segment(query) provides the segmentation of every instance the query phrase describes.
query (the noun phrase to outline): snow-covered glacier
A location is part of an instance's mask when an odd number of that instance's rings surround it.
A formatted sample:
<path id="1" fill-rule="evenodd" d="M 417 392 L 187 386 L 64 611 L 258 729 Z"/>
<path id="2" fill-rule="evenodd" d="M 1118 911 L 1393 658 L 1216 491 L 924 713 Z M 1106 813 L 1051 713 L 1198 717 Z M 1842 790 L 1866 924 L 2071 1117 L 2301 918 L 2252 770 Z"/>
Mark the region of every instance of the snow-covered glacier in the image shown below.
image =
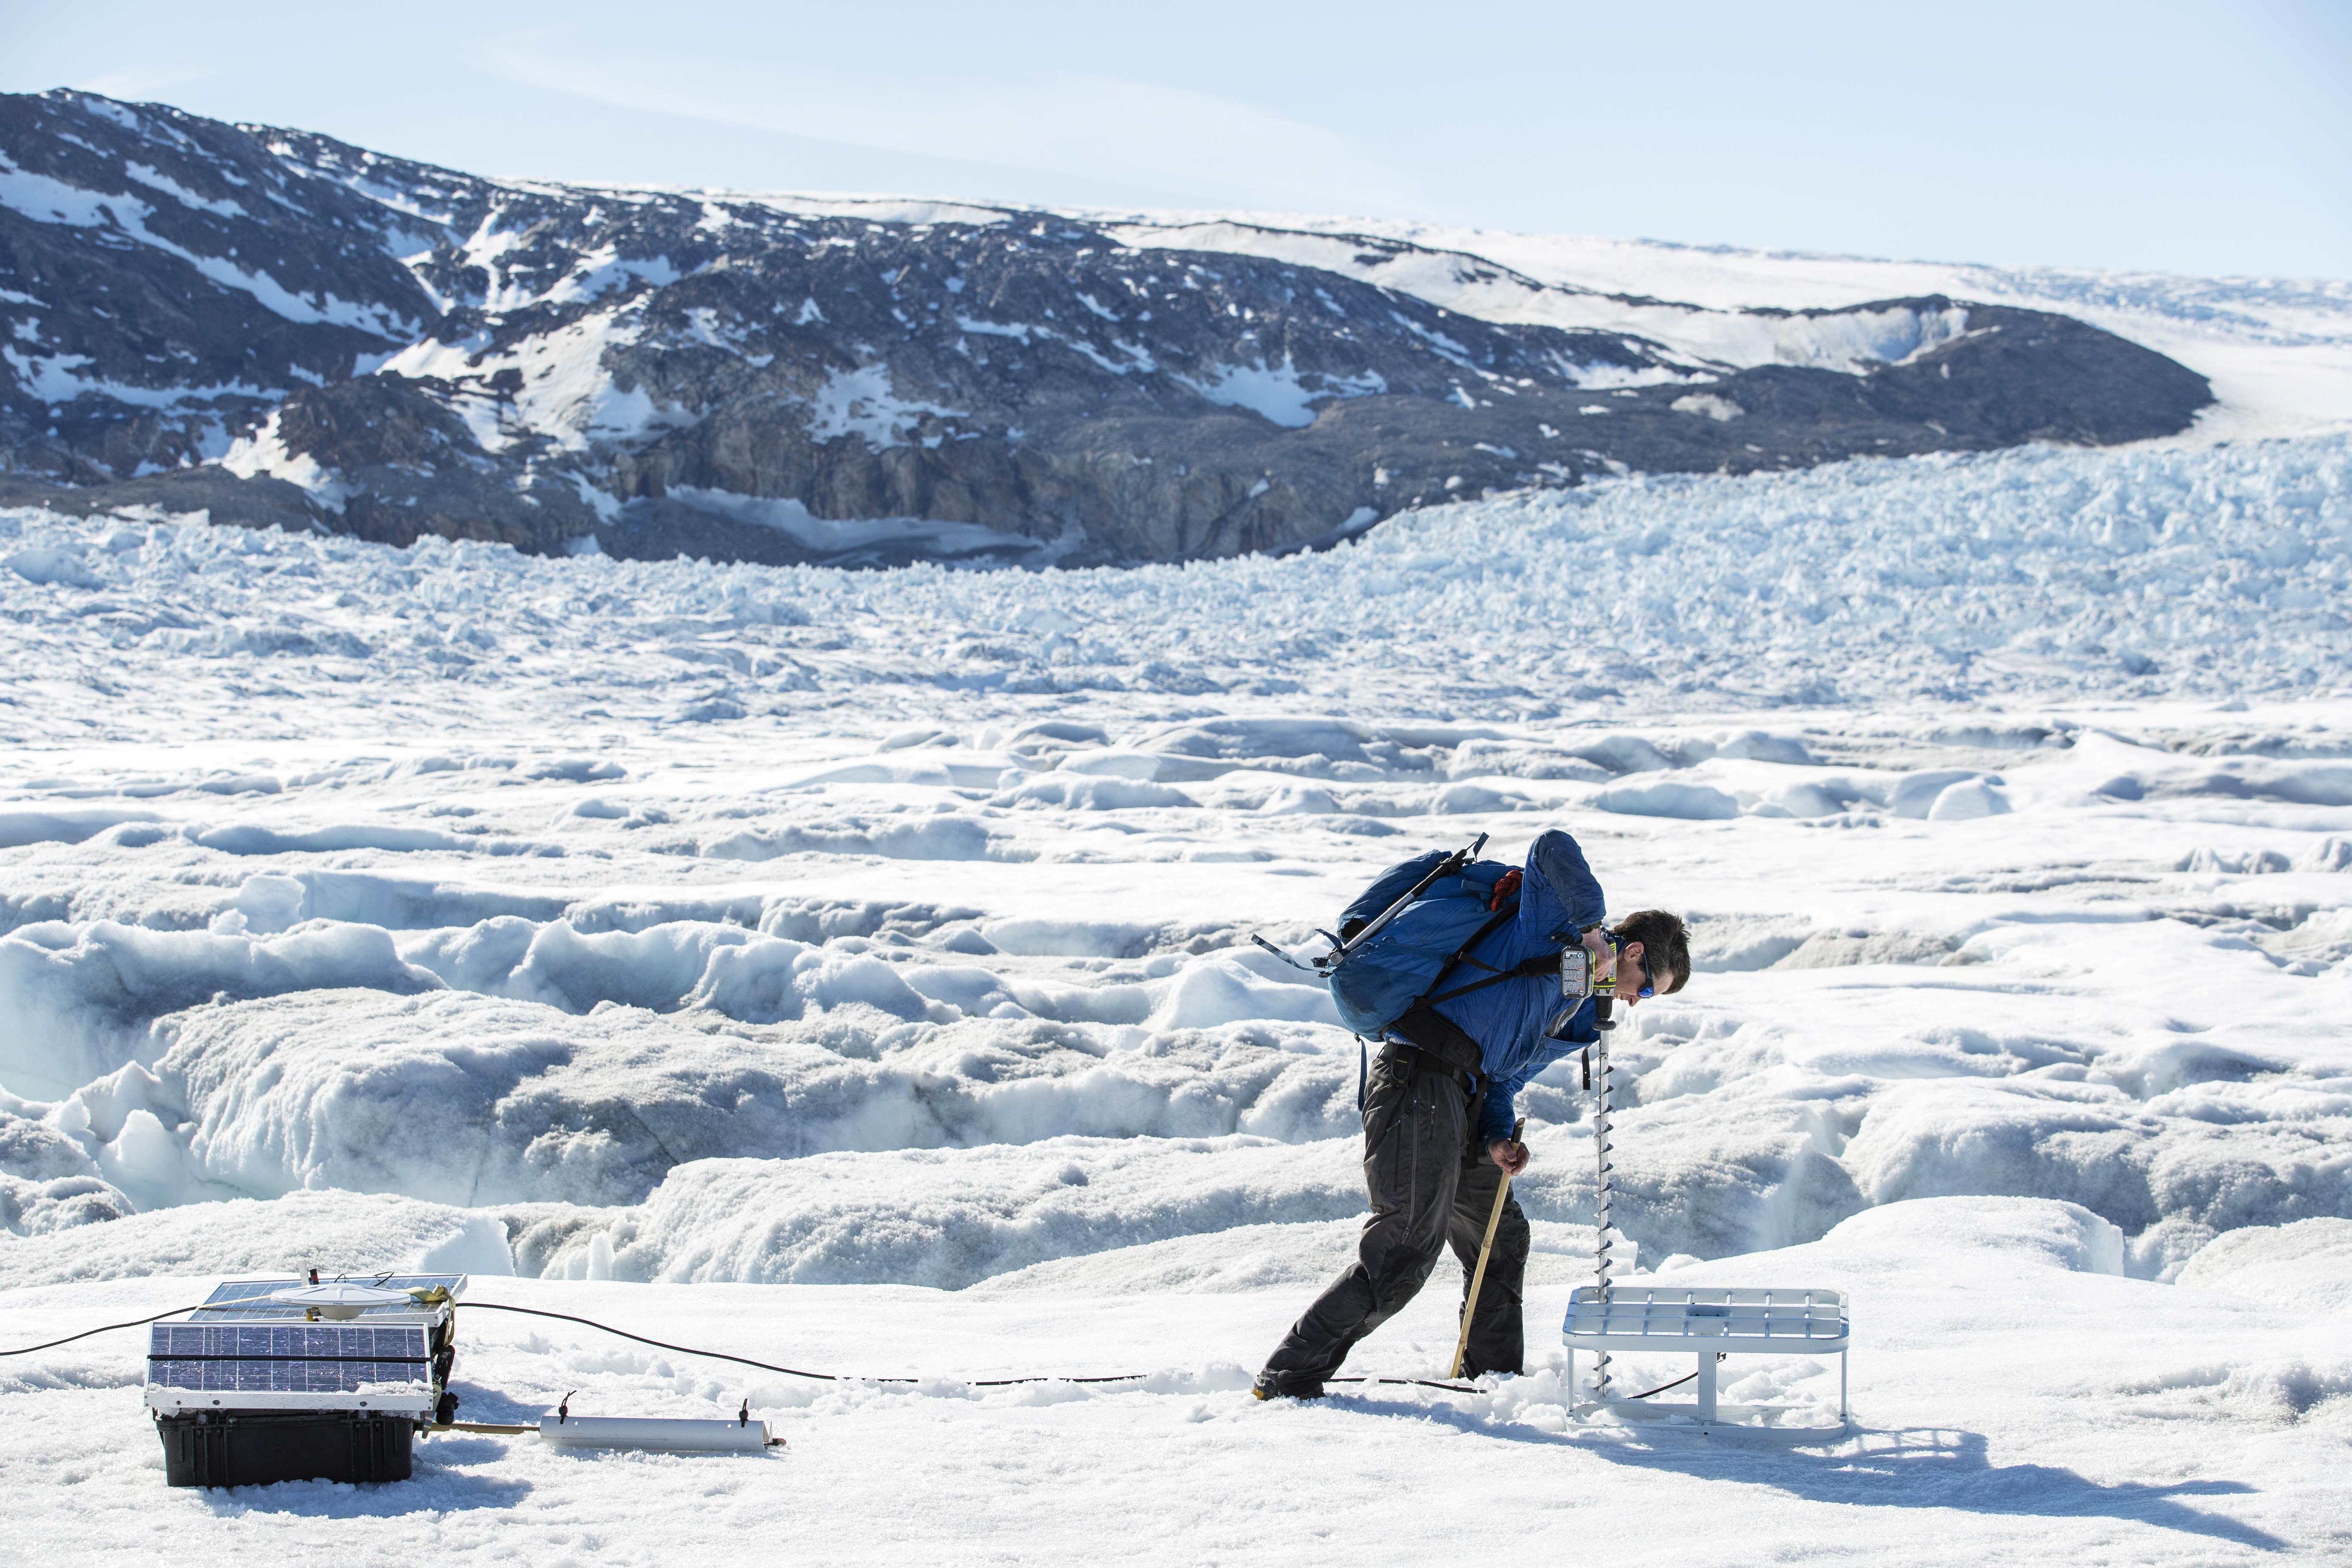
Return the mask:
<path id="1" fill-rule="evenodd" d="M 626 1348 L 589 1332 L 469 1322 L 469 1412 L 532 1411 L 572 1389 L 681 1415 L 748 1396 L 793 1431 L 796 1495 L 888 1514 L 867 1547 L 971 1541 L 887 1506 L 886 1486 L 920 1485 L 1037 1552 L 1098 1541 L 1116 1495 L 1174 1508 L 1160 1481 L 1119 1490 L 1122 1432 L 1181 1447 L 1254 1513 L 1294 1441 L 1331 1442 L 1361 1507 L 1400 1463 L 1538 1492 L 1577 1450 L 1552 1322 L 1591 1264 L 1591 1101 L 1566 1069 L 1528 1089 L 1530 1373 L 1468 1396 L 1371 1392 L 1317 1411 L 1252 1406 L 1243 1375 L 1348 1249 L 1363 1202 L 1356 1145 L 1357 1049 L 1320 989 L 1248 937 L 1299 952 L 1379 868 L 1485 832 L 1506 858 L 1552 825 L 1580 837 L 1620 913 L 1654 903 L 1692 915 L 1698 973 L 1621 1030 L 1615 1218 L 1645 1276 L 1851 1289 L 1863 1436 L 1835 1479 L 1758 1456 L 1751 1486 L 1629 1448 L 1580 1474 L 1608 1521 L 1559 1520 L 1641 1561 L 1643 1499 L 1677 1495 L 1725 1549 L 1758 1531 L 1804 1557 L 1830 1504 L 1870 1508 L 1884 1555 L 1932 1562 L 1961 1515 L 1975 1556 L 2023 1561 L 2064 1538 L 2147 1562 L 2327 1552 L 2326 1458 L 2352 1419 L 2340 1328 L 2352 1197 L 2352 684 L 2344 614 L 2352 438 L 2331 435 L 2186 450 L 2021 451 L 1842 463 L 1786 476 L 1639 478 L 1421 510 L 1323 552 L 1118 571 L 877 571 L 542 557 L 430 537 L 407 549 L 158 515 L 0 514 L 0 1293 L 23 1340 L 171 1305 L 198 1274 L 429 1266 L 467 1269 L 499 1295 L 761 1358 L 932 1384 L 812 1385 Z M 524 1499 L 626 1561 L 724 1534 L 772 1485 L 695 1517 L 678 1464 L 566 1469 L 477 1438 L 422 1466 L 414 1504 L 335 1503 L 354 1541 L 497 1551 L 467 1499 Z M 50 1426 L 135 1411 L 135 1347 L 98 1341 L 0 1370 L 0 1407 Z M 161 1490 L 133 1429 L 85 1489 L 14 1485 L 47 1522 L 129 1551 L 121 1500 Z M 1360 1350 L 1362 1371 L 1442 1373 L 1454 1293 L 1445 1278 Z M 1014 1466 L 1068 1464 L 1076 1490 L 989 1491 L 966 1465 L 980 1441 Z M 1794 1361 L 1752 1374 L 1748 1395 L 1835 1404 L 1836 1368 Z M 972 1391 L 962 1376 L 1144 1372 L 1125 1390 Z M 1232 1555 L 1328 1552 L 1273 1512 L 1233 1526 Z M 301 1511 L 270 1504 L 221 1525 L 254 1545 L 305 1551 Z M 46 1436 L 0 1457 L 20 1477 L 79 1462 Z M 1484 1456 L 1428 1454 L 1437 1433 L 1506 1438 Z M 1059 1525 L 1003 1515 L 1013 1494 L 1071 1509 Z"/>

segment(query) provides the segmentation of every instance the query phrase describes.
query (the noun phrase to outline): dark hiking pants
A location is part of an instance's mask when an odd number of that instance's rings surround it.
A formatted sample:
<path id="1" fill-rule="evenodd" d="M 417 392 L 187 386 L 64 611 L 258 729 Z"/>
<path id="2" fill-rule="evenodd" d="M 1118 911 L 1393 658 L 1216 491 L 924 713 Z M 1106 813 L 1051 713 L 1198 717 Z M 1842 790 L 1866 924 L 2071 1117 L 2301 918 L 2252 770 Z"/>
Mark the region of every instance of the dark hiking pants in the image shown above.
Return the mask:
<path id="1" fill-rule="evenodd" d="M 1279 1394 L 1318 1394 L 1354 1345 L 1413 1300 L 1447 1245 L 1463 1265 L 1465 1299 L 1502 1176 L 1475 1133 L 1479 1100 L 1461 1075 L 1416 1065 L 1390 1052 L 1376 1062 L 1369 1077 L 1364 1115 L 1366 1182 L 1370 1206 L 1354 1264 L 1331 1283 L 1290 1330 L 1256 1380 L 1260 1391 Z M 1515 1197 L 1507 1203 L 1473 1319 L 1465 1373 L 1519 1372 L 1523 1354 L 1521 1289 L 1530 1230 Z"/>

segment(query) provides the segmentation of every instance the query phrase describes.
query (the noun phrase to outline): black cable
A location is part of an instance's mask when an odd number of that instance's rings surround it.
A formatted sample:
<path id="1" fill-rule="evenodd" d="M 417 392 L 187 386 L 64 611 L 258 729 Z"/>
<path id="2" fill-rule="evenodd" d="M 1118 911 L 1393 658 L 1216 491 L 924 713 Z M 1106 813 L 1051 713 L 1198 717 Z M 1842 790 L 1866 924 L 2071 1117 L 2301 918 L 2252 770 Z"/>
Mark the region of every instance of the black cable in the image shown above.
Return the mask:
<path id="1" fill-rule="evenodd" d="M 457 1305 L 468 1309 L 501 1310 L 579 1323 L 637 1342 L 677 1352 L 726 1361 L 793 1376 L 822 1381 L 916 1384 L 925 1380 L 913 1377 L 864 1377 L 804 1371 L 735 1355 L 659 1342 L 578 1316 L 504 1304 L 461 1300 Z M 963 1380 L 969 1387 L 990 1387 L 1042 1383 L 1100 1384 L 1140 1380 L 1152 1374 L 1138 1373 L 1087 1376 L 1034 1376 L 988 1380 Z"/>
<path id="2" fill-rule="evenodd" d="M 752 1361 L 750 1356 L 730 1356 L 721 1350 L 696 1350 L 689 1344 L 672 1344 L 585 1317 L 573 1317 L 567 1311 L 547 1311 L 540 1307 L 508 1307 L 505 1302 L 457 1302 L 462 1307 L 485 1307 L 491 1311 L 522 1311 L 525 1317 L 551 1317 L 566 1323 L 580 1323 L 659 1350 L 673 1350 L 683 1356 L 709 1356 L 715 1361 L 733 1361 L 740 1366 L 755 1366 L 764 1373 L 782 1373 L 789 1377 L 816 1377 L 819 1383 L 922 1383 L 922 1377 L 855 1377 L 845 1373 L 805 1373 L 795 1366 L 776 1366 L 773 1361 Z M 1111 1373 L 1102 1377 L 962 1377 L 962 1384 L 972 1389 L 1004 1389 L 1019 1383 L 1139 1383 L 1151 1373 Z M 1430 1383 L 1427 1377 L 1324 1377 L 1324 1383 L 1409 1383 L 1423 1389 L 1444 1389 L 1451 1394 L 1477 1394 L 1478 1389 L 1466 1389 L 1457 1383 Z"/>
<path id="3" fill-rule="evenodd" d="M 866 1377 L 804 1371 L 740 1356 L 656 1341 L 579 1316 L 507 1304 L 461 1300 L 453 1304 L 470 1309 L 506 1311 L 577 1323 L 631 1341 L 670 1352 L 730 1362 L 783 1374 L 819 1381 L 853 1382 L 912 1385 L 924 1380 L 912 1377 Z M 0 1357 L 28 1354 L 121 1328 L 147 1325 L 175 1314 L 268 1301 L 269 1298 L 252 1298 L 238 1301 L 210 1303 L 172 1309 L 151 1317 L 95 1328 L 53 1342 L 0 1352 Z M 961 1380 L 970 1387 L 995 1387 L 1046 1383 L 1096 1384 L 1144 1380 L 1150 1373 L 1076 1376 L 1039 1375 L 985 1380 Z M 1326 1379 L 1328 1383 L 1360 1384 L 1394 1383 L 1465 1394 L 1481 1392 L 1477 1388 L 1431 1380 L 1371 1376 L 1349 1376 Z"/>
<path id="4" fill-rule="evenodd" d="M 174 1308 L 150 1317 L 91 1329 L 55 1341 L 0 1352 L 0 1357 L 22 1355 L 66 1344 L 98 1334 L 129 1327 L 147 1325 L 178 1313 L 247 1305 L 268 1300 L 268 1298 L 250 1298 L 236 1301 L 214 1303 L 203 1303 L 191 1307 Z"/>
<path id="5" fill-rule="evenodd" d="M 0 1357 L 24 1355 L 66 1344 L 98 1334 L 129 1327 L 147 1325 L 176 1313 L 197 1310 L 182 1306 L 153 1316 L 92 1329 L 58 1340 L 0 1352 Z"/>
<path id="6" fill-rule="evenodd" d="M 1696 1378 L 1700 1374 L 1696 1370 L 1693 1373 L 1683 1377 L 1639 1394 L 1628 1396 L 1632 1399 L 1648 1398 L 1654 1394 L 1669 1391 Z M 1717 1352 L 1716 1359 L 1719 1362 L 1727 1358 L 1724 1352 Z"/>
<path id="7" fill-rule="evenodd" d="M 1669 1383 L 1641 1394 L 1629 1396 L 1630 1399 L 1644 1399 L 1658 1394 L 1669 1391 L 1696 1378 L 1699 1374 L 1696 1372 Z"/>

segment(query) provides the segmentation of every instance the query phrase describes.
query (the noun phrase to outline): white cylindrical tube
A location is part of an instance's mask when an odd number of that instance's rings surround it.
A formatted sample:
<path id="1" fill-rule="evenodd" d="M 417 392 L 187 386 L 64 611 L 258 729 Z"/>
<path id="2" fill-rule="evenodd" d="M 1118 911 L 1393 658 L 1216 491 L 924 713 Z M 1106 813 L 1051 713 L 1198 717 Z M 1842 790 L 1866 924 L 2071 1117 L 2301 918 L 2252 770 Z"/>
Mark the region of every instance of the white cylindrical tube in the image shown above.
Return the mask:
<path id="1" fill-rule="evenodd" d="M 636 1448 L 687 1452 L 761 1451 L 767 1444 L 768 1432 L 764 1422 L 741 1423 L 734 1419 L 605 1418 L 572 1416 L 562 1420 L 553 1415 L 543 1417 L 538 1429 L 543 1441 L 568 1447 Z"/>

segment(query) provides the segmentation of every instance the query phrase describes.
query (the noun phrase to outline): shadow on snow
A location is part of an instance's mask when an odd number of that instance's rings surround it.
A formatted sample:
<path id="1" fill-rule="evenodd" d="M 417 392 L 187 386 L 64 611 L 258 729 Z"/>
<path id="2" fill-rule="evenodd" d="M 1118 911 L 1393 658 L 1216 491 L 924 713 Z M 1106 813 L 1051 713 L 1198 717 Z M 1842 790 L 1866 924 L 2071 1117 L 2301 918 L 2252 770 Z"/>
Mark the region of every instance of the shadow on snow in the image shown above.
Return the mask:
<path id="1" fill-rule="evenodd" d="M 1589 1427 L 1559 1435 L 1412 1401 L 1352 1394 L 1331 1396 L 1364 1412 L 1431 1420 L 1488 1437 L 1579 1449 L 1623 1467 L 1678 1472 L 1694 1478 L 1767 1485 L 1808 1500 L 1862 1507 L 1943 1508 L 1980 1514 L 2055 1518 L 2105 1516 L 2223 1540 L 2263 1551 L 2285 1550 L 2291 1543 L 2248 1523 L 2189 1507 L 2178 1498 L 2244 1496 L 2258 1489 L 2240 1481 L 2210 1480 L 2103 1485 L 2067 1468 L 2037 1464 L 1993 1466 L 1983 1434 L 1954 1429 L 1860 1430 L 1840 1442 L 1790 1448 L 1633 1427 Z"/>

